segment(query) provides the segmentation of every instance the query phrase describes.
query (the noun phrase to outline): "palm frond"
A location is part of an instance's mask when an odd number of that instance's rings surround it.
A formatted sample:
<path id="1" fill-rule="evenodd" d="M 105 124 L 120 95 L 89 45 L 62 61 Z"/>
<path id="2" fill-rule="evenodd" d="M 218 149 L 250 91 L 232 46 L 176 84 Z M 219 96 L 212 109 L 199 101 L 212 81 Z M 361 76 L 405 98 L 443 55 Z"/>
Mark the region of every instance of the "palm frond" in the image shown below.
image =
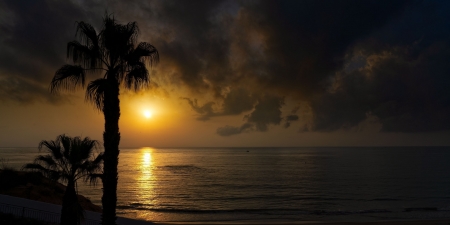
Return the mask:
<path id="1" fill-rule="evenodd" d="M 138 35 L 140 31 L 138 27 L 136 22 L 131 22 L 124 26 L 123 27 L 124 39 L 126 39 L 128 44 L 134 45 L 136 42 Z"/>
<path id="2" fill-rule="evenodd" d="M 106 14 L 104 18 L 103 19 L 103 28 L 99 35 L 100 44 L 102 48 L 109 52 L 106 52 L 105 52 L 107 57 L 111 57 L 109 51 L 110 52 L 117 43 L 113 43 L 115 42 L 116 34 L 116 23 L 114 17 L 107 14 Z M 109 58 L 107 59 L 110 60 Z"/>
<path id="3" fill-rule="evenodd" d="M 77 22 L 76 36 L 78 36 L 83 44 L 86 46 L 98 46 L 98 37 L 97 33 L 92 25 L 89 24 L 82 21 L 81 22 Z"/>
<path id="4" fill-rule="evenodd" d="M 76 65 L 78 63 L 85 67 L 83 68 L 87 68 L 91 69 L 89 71 L 95 72 L 101 69 L 102 64 L 101 57 L 98 46 L 89 46 L 83 45 L 77 41 L 72 41 L 67 44 L 67 58 L 71 58 Z"/>
<path id="5" fill-rule="evenodd" d="M 105 57 L 109 60 L 110 66 L 114 67 L 123 62 L 128 54 L 132 51 L 136 42 L 139 31 L 139 29 L 136 22 L 132 22 L 125 25 L 117 24 L 113 16 L 105 15 L 103 23 L 103 29 L 100 35 L 100 44 L 102 48 L 104 48 Z"/>
<path id="6" fill-rule="evenodd" d="M 103 174 L 97 173 L 91 173 L 93 174 L 88 174 L 88 175 L 84 177 L 84 181 L 87 182 L 91 185 L 96 186 L 98 182 L 98 180 L 102 180 L 103 178 Z"/>
<path id="7" fill-rule="evenodd" d="M 90 160 L 92 154 L 89 155 L 89 159 L 84 160 L 82 164 L 80 164 L 78 168 L 78 172 L 75 177 L 78 181 L 79 178 L 84 178 L 84 181 L 87 182 L 94 183 L 94 186 L 96 183 L 95 179 L 99 178 L 101 174 L 97 172 L 102 172 L 103 158 L 103 153 L 101 153 L 97 155 L 94 160 Z"/>
<path id="8" fill-rule="evenodd" d="M 63 134 L 61 136 L 60 134 L 57 138 L 63 148 L 62 151 L 62 153 L 65 159 L 69 159 L 70 157 L 70 153 L 72 145 L 72 138 Z"/>
<path id="9" fill-rule="evenodd" d="M 93 154 L 93 152 L 97 147 L 98 145 L 96 140 L 92 140 L 88 137 L 83 138 L 83 139 L 80 137 L 78 137 L 79 143 L 79 150 L 78 148 L 79 154 L 79 160 L 80 162 L 89 161 L 89 160 Z"/>
<path id="10" fill-rule="evenodd" d="M 73 178 L 72 174 L 68 173 L 62 173 L 61 172 L 60 177 L 59 179 L 64 182 L 68 183 L 72 178 L 73 180 Z"/>
<path id="11" fill-rule="evenodd" d="M 125 88 L 130 89 L 137 91 L 148 86 L 150 79 L 148 71 L 144 63 L 140 62 L 134 65 L 131 70 L 125 77 L 125 83 L 124 81 Z"/>
<path id="12" fill-rule="evenodd" d="M 53 159 L 52 155 L 39 155 L 34 159 L 34 163 L 37 164 L 43 165 L 46 168 L 53 169 L 57 167 L 58 166 L 57 162 Z"/>
<path id="13" fill-rule="evenodd" d="M 94 173 L 98 172 L 102 170 L 103 161 L 104 157 L 103 153 L 101 153 L 97 155 L 94 160 L 85 160 L 81 167 L 83 169 L 83 173 L 86 174 Z"/>
<path id="14" fill-rule="evenodd" d="M 127 69 L 127 68 L 126 64 L 122 63 L 120 64 L 119 64 L 115 67 L 109 71 L 108 72 L 106 75 L 110 75 L 110 74 L 115 76 L 115 79 L 119 81 L 120 83 L 123 80 L 125 73 Z"/>
<path id="15" fill-rule="evenodd" d="M 87 137 L 83 138 L 79 137 L 70 137 L 63 134 L 56 137 L 56 139 L 52 141 L 41 141 L 39 145 L 39 150 L 46 149 L 50 154 L 37 156 L 33 163 L 26 164 L 23 168 L 25 170 L 32 170 L 40 172 L 45 176 L 53 180 L 76 184 L 78 179 L 82 178 L 94 185 L 97 183 L 97 179 L 102 177 L 103 161 L 103 152 L 94 157 L 93 152 L 98 146 L 98 142 Z"/>
<path id="16" fill-rule="evenodd" d="M 107 80 L 102 78 L 98 79 L 90 82 L 87 87 L 86 92 L 86 101 L 88 101 L 94 104 L 94 106 L 100 110 L 103 110 L 104 96 L 105 91 L 107 87 Z"/>
<path id="17" fill-rule="evenodd" d="M 48 141 L 44 140 L 39 143 L 38 149 L 41 150 L 45 147 L 53 156 L 54 158 L 58 160 L 62 158 L 61 147 L 58 142 L 52 141 L 54 140 Z"/>
<path id="18" fill-rule="evenodd" d="M 82 140 L 81 145 L 81 146 L 83 154 L 82 153 L 83 158 L 81 159 L 85 160 L 89 158 L 92 154 L 95 149 L 97 149 L 97 148 L 99 144 L 96 140 L 93 140 L 88 137 L 86 137 Z"/>
<path id="19" fill-rule="evenodd" d="M 97 166 L 101 166 L 102 163 L 104 159 L 104 152 L 102 152 L 98 154 L 92 162 L 92 163 Z"/>
<path id="20" fill-rule="evenodd" d="M 69 147 L 71 148 L 68 156 L 67 159 L 74 170 L 77 170 L 79 166 L 82 162 L 82 158 L 81 156 L 83 149 L 82 151 L 81 142 L 81 138 L 78 136 L 70 139 L 71 146 Z"/>
<path id="21" fill-rule="evenodd" d="M 40 172 L 45 174 L 49 169 L 48 169 L 37 163 L 29 163 L 25 164 L 22 168 L 22 169 L 27 170 L 31 170 Z"/>
<path id="22" fill-rule="evenodd" d="M 56 72 L 51 82 L 50 87 L 50 91 L 53 93 L 60 91 L 62 89 L 70 90 L 74 90 L 78 87 L 84 87 L 85 83 L 85 73 L 84 69 L 80 66 L 76 65 L 65 65 Z"/>
<path id="23" fill-rule="evenodd" d="M 159 54 L 157 50 L 154 46 L 150 44 L 145 42 L 141 42 L 136 48 L 133 52 L 131 52 L 127 58 L 128 64 L 131 66 L 138 62 L 143 62 L 147 65 L 153 66 L 153 65 L 158 63 L 159 61 Z"/>

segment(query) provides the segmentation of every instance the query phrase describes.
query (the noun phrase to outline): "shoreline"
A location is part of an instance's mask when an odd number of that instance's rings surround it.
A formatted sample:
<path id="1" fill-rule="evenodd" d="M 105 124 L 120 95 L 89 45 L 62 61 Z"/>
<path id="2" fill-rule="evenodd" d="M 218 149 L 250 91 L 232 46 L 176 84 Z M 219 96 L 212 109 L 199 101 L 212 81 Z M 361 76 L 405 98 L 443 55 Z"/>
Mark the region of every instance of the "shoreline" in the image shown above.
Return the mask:
<path id="1" fill-rule="evenodd" d="M 362 222 L 352 222 L 350 221 L 346 222 L 338 221 L 340 222 L 326 221 L 269 221 L 271 222 L 263 221 L 254 221 L 256 220 L 248 221 L 235 221 L 201 222 L 148 222 L 152 224 L 165 225 L 192 225 L 196 224 L 205 225 L 224 225 L 228 224 L 235 225 L 242 225 L 247 224 L 254 225 L 258 224 L 271 225 L 279 224 L 284 225 L 348 225 L 408 225 L 450 225 L 450 219 L 443 219 L 441 220 L 406 220 L 384 221 Z"/>
<path id="2" fill-rule="evenodd" d="M 42 202 L 60 205 L 62 204 L 62 200 L 66 187 L 64 184 L 48 179 L 38 172 L 26 171 L 21 171 L 14 169 L 0 169 L 0 194 Z M 78 200 L 84 210 L 96 212 L 101 212 L 102 210 L 101 206 L 94 204 L 90 199 L 83 195 L 77 193 Z"/>
<path id="3" fill-rule="evenodd" d="M 269 220 L 238 220 L 216 221 L 174 221 L 172 222 L 144 220 L 137 218 L 126 218 L 118 216 L 117 223 L 121 225 L 129 224 L 138 225 L 149 225 L 153 224 L 160 225 L 192 225 L 196 224 L 205 225 L 224 225 L 228 224 L 233 225 L 242 225 L 247 224 L 254 225 L 258 224 L 267 225 L 273 225 L 277 224 L 286 225 L 365 225 L 450 225 L 450 219 L 411 220 L 394 220 L 362 222 L 350 221 L 303 221 Z M 46 211 L 52 214 L 59 214 L 61 206 L 43 202 L 10 196 L 0 195 L 0 203 L 14 205 L 18 207 L 25 207 L 31 210 Z M 88 211 L 85 211 L 87 220 L 96 221 L 100 221 L 100 213 Z M 55 218 L 56 223 L 59 218 Z M 2 213 L 8 213 L 7 211 Z"/>

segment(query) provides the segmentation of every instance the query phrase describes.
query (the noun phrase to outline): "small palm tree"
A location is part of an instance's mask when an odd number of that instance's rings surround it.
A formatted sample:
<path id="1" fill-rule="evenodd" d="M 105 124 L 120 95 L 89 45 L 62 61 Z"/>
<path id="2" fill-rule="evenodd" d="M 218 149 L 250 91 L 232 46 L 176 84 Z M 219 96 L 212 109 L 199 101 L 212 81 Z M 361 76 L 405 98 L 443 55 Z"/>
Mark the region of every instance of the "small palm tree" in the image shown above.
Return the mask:
<path id="1" fill-rule="evenodd" d="M 91 24 L 78 21 L 76 33 L 80 40 L 67 43 L 67 57 L 73 60 L 74 65 L 65 65 L 56 71 L 55 75 L 51 82 L 50 89 L 53 94 L 63 89 L 70 90 L 80 87 L 85 87 L 86 74 L 104 74 L 101 78 L 91 81 L 86 87 L 86 100 L 92 102 L 97 108 L 103 112 L 105 120 L 105 130 L 103 134 L 104 146 L 104 176 L 102 180 L 103 188 L 102 204 L 103 208 L 102 219 L 102 224 L 107 225 L 115 224 L 116 217 L 117 191 L 119 147 L 120 138 L 119 125 L 120 110 L 119 97 L 119 90 L 121 86 L 134 91 L 147 87 L 150 81 L 149 73 L 146 66 L 159 62 L 159 55 L 157 49 L 149 43 L 143 42 L 136 45 L 139 31 L 136 21 L 123 25 L 119 23 L 107 13 L 103 19 L 103 29 L 98 33 Z"/>
<path id="2" fill-rule="evenodd" d="M 102 174 L 98 172 L 102 170 L 103 152 L 94 157 L 93 152 L 98 146 L 98 142 L 87 137 L 83 139 L 80 137 L 71 137 L 63 135 L 57 136 L 56 140 L 48 141 L 44 140 L 39 143 L 39 152 L 43 149 L 47 151 L 48 155 L 40 155 L 36 157 L 33 163 L 26 164 L 23 169 L 30 170 L 39 171 L 45 176 L 55 181 L 61 181 L 67 184 L 62 203 L 61 216 L 61 225 L 73 225 L 80 224 L 84 218 L 83 211 L 78 201 L 76 188 L 77 182 L 80 179 L 95 185 L 98 178 L 101 178 Z"/>

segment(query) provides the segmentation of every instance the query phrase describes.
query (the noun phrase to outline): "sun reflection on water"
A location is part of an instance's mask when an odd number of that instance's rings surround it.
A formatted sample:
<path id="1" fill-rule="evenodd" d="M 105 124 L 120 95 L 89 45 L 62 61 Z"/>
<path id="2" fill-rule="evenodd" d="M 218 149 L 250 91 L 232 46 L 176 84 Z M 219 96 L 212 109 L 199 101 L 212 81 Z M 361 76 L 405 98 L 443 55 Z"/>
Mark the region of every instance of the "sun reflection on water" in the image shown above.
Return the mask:
<path id="1" fill-rule="evenodd" d="M 141 181 L 151 181 L 152 179 L 153 161 L 152 154 L 154 150 L 154 149 L 147 147 L 145 148 L 140 148 L 141 152 L 140 156 L 141 156 L 140 165 L 141 177 L 138 179 Z"/>
<path id="2" fill-rule="evenodd" d="M 152 163 L 152 156 L 150 151 L 153 150 L 151 148 L 148 152 L 147 148 L 143 154 L 142 166 L 145 167 L 151 167 Z"/>
<path id="3" fill-rule="evenodd" d="M 138 195 L 139 203 L 149 207 L 154 204 L 154 198 L 155 194 L 154 189 L 154 185 L 157 179 L 153 175 L 153 170 L 154 168 L 152 155 L 155 149 L 146 147 L 140 149 L 141 154 L 139 154 L 140 158 L 139 162 L 140 162 L 139 169 L 140 167 L 140 174 L 137 179 L 138 187 L 138 192 L 137 190 Z M 139 216 L 142 217 L 142 215 Z"/>

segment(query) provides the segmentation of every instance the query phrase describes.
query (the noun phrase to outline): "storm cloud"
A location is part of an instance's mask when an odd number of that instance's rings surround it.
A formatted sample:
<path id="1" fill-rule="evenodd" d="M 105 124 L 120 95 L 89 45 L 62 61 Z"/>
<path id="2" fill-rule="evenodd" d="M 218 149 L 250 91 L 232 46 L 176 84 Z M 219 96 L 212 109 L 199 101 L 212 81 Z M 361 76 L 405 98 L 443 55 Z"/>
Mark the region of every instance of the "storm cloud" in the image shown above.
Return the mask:
<path id="1" fill-rule="evenodd" d="M 2 13 L 0 17 L 0 28 L 1 32 L 0 39 L 0 100 L 10 100 L 28 103 L 36 101 L 48 101 L 52 103 L 63 101 L 59 97 L 50 95 L 48 91 L 48 84 L 57 68 L 65 63 L 65 53 L 62 51 L 69 40 L 74 39 L 75 29 L 75 21 L 79 20 L 83 15 L 82 11 L 73 6 L 75 5 L 68 1 L 47 1 L 43 0 L 31 1 L 11 1 L 7 0 L 0 3 Z"/>
<path id="2" fill-rule="evenodd" d="M 97 25 L 106 9 L 123 22 L 137 21 L 141 29 L 141 38 L 157 47 L 161 55 L 161 62 L 151 75 L 164 77 L 168 81 L 165 88 L 180 87 L 190 90 L 188 95 L 177 96 L 196 113 L 196 119 L 205 122 L 224 116 L 237 116 L 242 118 L 242 124 L 232 124 L 216 129 L 218 135 L 227 136 L 256 131 L 264 132 L 275 126 L 304 131 L 327 132 L 350 129 L 368 121 L 380 124 L 382 132 L 427 132 L 450 130 L 450 67 L 448 61 L 450 57 L 450 3 L 443 1 L 366 1 L 352 0 L 314 1 L 141 1 L 80 3 L 76 1 L 6 1 L 0 4 L 2 11 L 0 18 L 0 73 L 1 99 L 15 101 L 31 102 L 35 99 L 45 99 L 52 103 L 56 100 L 44 90 L 53 74 L 65 61 L 65 44 L 74 39 L 74 22 L 82 20 Z M 282 107 L 298 107 L 302 110 L 286 110 Z"/>
<path id="3" fill-rule="evenodd" d="M 238 134 L 245 132 L 256 131 L 264 132 L 268 130 L 270 125 L 279 125 L 283 120 L 286 121 L 284 127 L 289 127 L 290 122 L 298 120 L 298 116 L 294 114 L 295 115 L 289 115 L 284 118 L 283 119 L 281 109 L 284 104 L 284 99 L 276 96 L 265 95 L 261 95 L 256 101 L 254 108 L 251 113 L 244 116 L 245 123 L 237 127 L 233 126 L 229 126 L 221 127 L 217 129 L 217 134 L 224 136 L 228 136 Z"/>
<path id="4" fill-rule="evenodd" d="M 197 99 L 192 99 L 185 97 L 181 99 L 186 100 L 190 107 L 198 114 L 197 120 L 204 121 L 208 120 L 212 117 L 238 115 L 242 114 L 244 112 L 252 110 L 254 105 L 257 103 L 258 98 L 253 94 L 244 89 L 232 89 L 222 98 L 221 108 L 214 109 L 215 102 L 207 102 L 200 106 Z"/>

